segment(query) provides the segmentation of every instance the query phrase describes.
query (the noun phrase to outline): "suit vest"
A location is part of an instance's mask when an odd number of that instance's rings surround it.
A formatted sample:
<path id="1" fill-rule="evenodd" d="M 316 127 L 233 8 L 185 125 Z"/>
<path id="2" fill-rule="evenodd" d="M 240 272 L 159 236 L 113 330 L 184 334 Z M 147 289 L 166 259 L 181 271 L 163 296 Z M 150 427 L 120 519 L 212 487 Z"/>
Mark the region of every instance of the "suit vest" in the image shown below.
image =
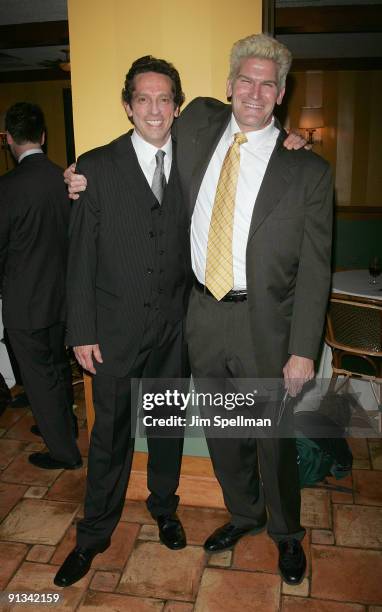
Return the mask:
<path id="1" fill-rule="evenodd" d="M 142 210 L 147 216 L 151 228 L 148 232 L 148 241 L 146 245 L 146 256 L 150 263 L 147 268 L 147 272 L 149 295 L 145 304 L 147 308 L 158 307 L 166 319 L 170 322 L 174 322 L 182 318 L 185 314 L 191 282 L 191 269 L 189 239 L 189 218 L 186 206 L 183 200 L 175 161 L 173 157 L 172 167 L 168 183 L 160 206 L 147 182 L 143 180 L 140 187 Z"/>

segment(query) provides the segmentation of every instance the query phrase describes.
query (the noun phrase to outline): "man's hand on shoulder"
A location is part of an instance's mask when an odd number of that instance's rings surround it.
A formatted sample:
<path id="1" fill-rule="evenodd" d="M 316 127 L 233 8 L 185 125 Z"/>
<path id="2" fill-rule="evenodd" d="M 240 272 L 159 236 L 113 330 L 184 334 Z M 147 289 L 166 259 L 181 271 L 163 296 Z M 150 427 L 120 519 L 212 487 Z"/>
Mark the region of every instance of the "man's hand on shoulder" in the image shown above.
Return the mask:
<path id="1" fill-rule="evenodd" d="M 312 359 L 307 358 L 295 355 L 291 355 L 283 369 L 285 389 L 286 389 L 291 397 L 294 397 L 298 395 L 302 389 L 303 385 L 314 377 L 314 363 Z"/>
<path id="2" fill-rule="evenodd" d="M 68 190 L 69 198 L 75 200 L 79 198 L 79 192 L 85 191 L 87 186 L 87 180 L 85 176 L 80 174 L 76 174 L 76 166 L 73 162 L 64 172 L 64 181 L 68 186 Z"/>
<path id="3" fill-rule="evenodd" d="M 82 367 L 83 368 L 91 373 L 96 374 L 93 358 L 99 363 L 103 363 L 103 360 L 98 343 L 93 345 L 85 345 L 72 347 L 77 360 Z"/>
<path id="4" fill-rule="evenodd" d="M 296 132 L 290 131 L 288 135 L 283 144 L 286 149 L 291 150 L 297 150 L 303 147 L 309 150 L 312 146 L 308 145 L 306 139 Z"/>

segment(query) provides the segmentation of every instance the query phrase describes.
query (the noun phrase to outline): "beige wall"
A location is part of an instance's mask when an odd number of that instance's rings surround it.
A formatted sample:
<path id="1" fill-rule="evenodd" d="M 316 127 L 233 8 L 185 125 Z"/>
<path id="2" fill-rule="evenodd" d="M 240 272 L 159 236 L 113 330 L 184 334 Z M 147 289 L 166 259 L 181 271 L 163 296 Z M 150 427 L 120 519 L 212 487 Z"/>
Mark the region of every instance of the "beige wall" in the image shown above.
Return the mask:
<path id="1" fill-rule="evenodd" d="M 233 42 L 239 38 L 261 30 L 261 0 L 237 0 L 233 7 L 231 0 L 195 0 L 182 3 L 176 0 L 160 0 L 142 3 L 123 0 L 68 0 L 71 55 L 74 125 L 77 154 L 111 140 L 131 128 L 120 102 L 121 91 L 126 73 L 133 60 L 143 55 L 150 54 L 172 61 L 181 73 L 186 102 L 198 95 L 214 96 L 224 100 L 229 51 Z"/>
<path id="2" fill-rule="evenodd" d="M 380 91 L 382 91 L 382 70 L 370 70 L 366 71 L 342 71 L 296 72 L 291 75 L 294 82 L 293 92 L 289 100 L 288 108 L 290 125 L 297 128 L 302 105 L 318 105 L 322 103 L 325 127 L 322 131 L 322 145 L 315 145 L 314 150 L 330 162 L 335 172 L 336 202 L 338 205 L 367 206 L 382 206 L 382 174 L 381 170 L 382 150 L 382 127 L 380 117 Z"/>
<path id="3" fill-rule="evenodd" d="M 70 87 L 70 81 L 63 81 L 58 81 L 35 82 L 21 83 L 6 83 L 0 84 L 0 113 L 5 112 L 12 104 L 22 101 L 27 101 L 40 105 L 45 115 L 48 135 L 48 154 L 50 159 L 62 167 L 66 167 L 66 149 L 64 115 L 63 98 L 63 89 Z M 1 150 L 0 159 L 0 175 L 6 171 L 4 154 Z M 10 153 L 8 153 L 8 158 L 9 168 L 13 167 L 10 157 Z"/>

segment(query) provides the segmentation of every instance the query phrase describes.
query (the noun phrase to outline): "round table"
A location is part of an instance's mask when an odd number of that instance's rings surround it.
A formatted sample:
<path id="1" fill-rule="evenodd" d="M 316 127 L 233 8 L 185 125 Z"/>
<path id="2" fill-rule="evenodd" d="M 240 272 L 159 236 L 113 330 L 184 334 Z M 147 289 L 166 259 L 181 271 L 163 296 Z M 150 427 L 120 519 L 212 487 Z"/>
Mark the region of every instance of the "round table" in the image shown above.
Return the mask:
<path id="1" fill-rule="evenodd" d="M 368 270 L 361 269 L 356 270 L 342 271 L 334 273 L 332 279 L 332 293 L 339 294 L 349 297 L 350 301 L 353 297 L 362 298 L 367 302 L 382 303 L 382 277 L 378 277 L 375 285 L 371 284 Z M 367 410 L 375 410 L 376 406 L 376 401 L 368 382 L 363 380 L 352 379 L 351 384 L 352 388 L 359 396 L 359 400 L 362 406 Z M 317 379 L 330 379 L 332 375 L 332 367 L 331 365 L 332 355 L 330 347 L 324 343 L 320 358 L 317 364 Z"/>
<path id="2" fill-rule="evenodd" d="M 0 342 L 0 371 L 4 378 L 8 387 L 10 388 L 15 385 L 15 379 L 10 361 L 8 355 L 6 347 L 4 343 Z M 3 338 L 3 333 L 2 310 L 2 301 L 0 298 L 0 340 Z"/>
<path id="3" fill-rule="evenodd" d="M 337 272 L 334 273 L 332 279 L 332 292 L 344 294 L 351 296 L 363 297 L 370 300 L 377 300 L 382 301 L 382 276 L 378 277 L 375 285 L 371 284 L 368 270 L 359 269 L 357 270 L 353 270 Z"/>

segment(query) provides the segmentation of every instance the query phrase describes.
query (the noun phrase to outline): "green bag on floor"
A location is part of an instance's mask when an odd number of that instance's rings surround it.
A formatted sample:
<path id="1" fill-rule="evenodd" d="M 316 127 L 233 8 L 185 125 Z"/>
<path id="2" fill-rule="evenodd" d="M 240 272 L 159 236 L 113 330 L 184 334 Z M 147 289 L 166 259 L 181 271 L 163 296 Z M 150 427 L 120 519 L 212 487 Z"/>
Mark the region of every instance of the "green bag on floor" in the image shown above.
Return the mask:
<path id="1" fill-rule="evenodd" d="M 324 481 L 326 477 L 332 476 L 338 479 L 344 478 L 351 473 L 353 457 L 347 442 L 343 435 L 343 429 L 333 422 L 327 416 L 308 412 L 295 413 L 296 441 L 300 484 L 300 488 L 313 487 Z M 317 431 L 323 436 L 325 431 L 330 432 L 330 436 L 338 435 L 338 437 L 319 437 L 315 438 L 303 434 L 307 432 Z"/>

